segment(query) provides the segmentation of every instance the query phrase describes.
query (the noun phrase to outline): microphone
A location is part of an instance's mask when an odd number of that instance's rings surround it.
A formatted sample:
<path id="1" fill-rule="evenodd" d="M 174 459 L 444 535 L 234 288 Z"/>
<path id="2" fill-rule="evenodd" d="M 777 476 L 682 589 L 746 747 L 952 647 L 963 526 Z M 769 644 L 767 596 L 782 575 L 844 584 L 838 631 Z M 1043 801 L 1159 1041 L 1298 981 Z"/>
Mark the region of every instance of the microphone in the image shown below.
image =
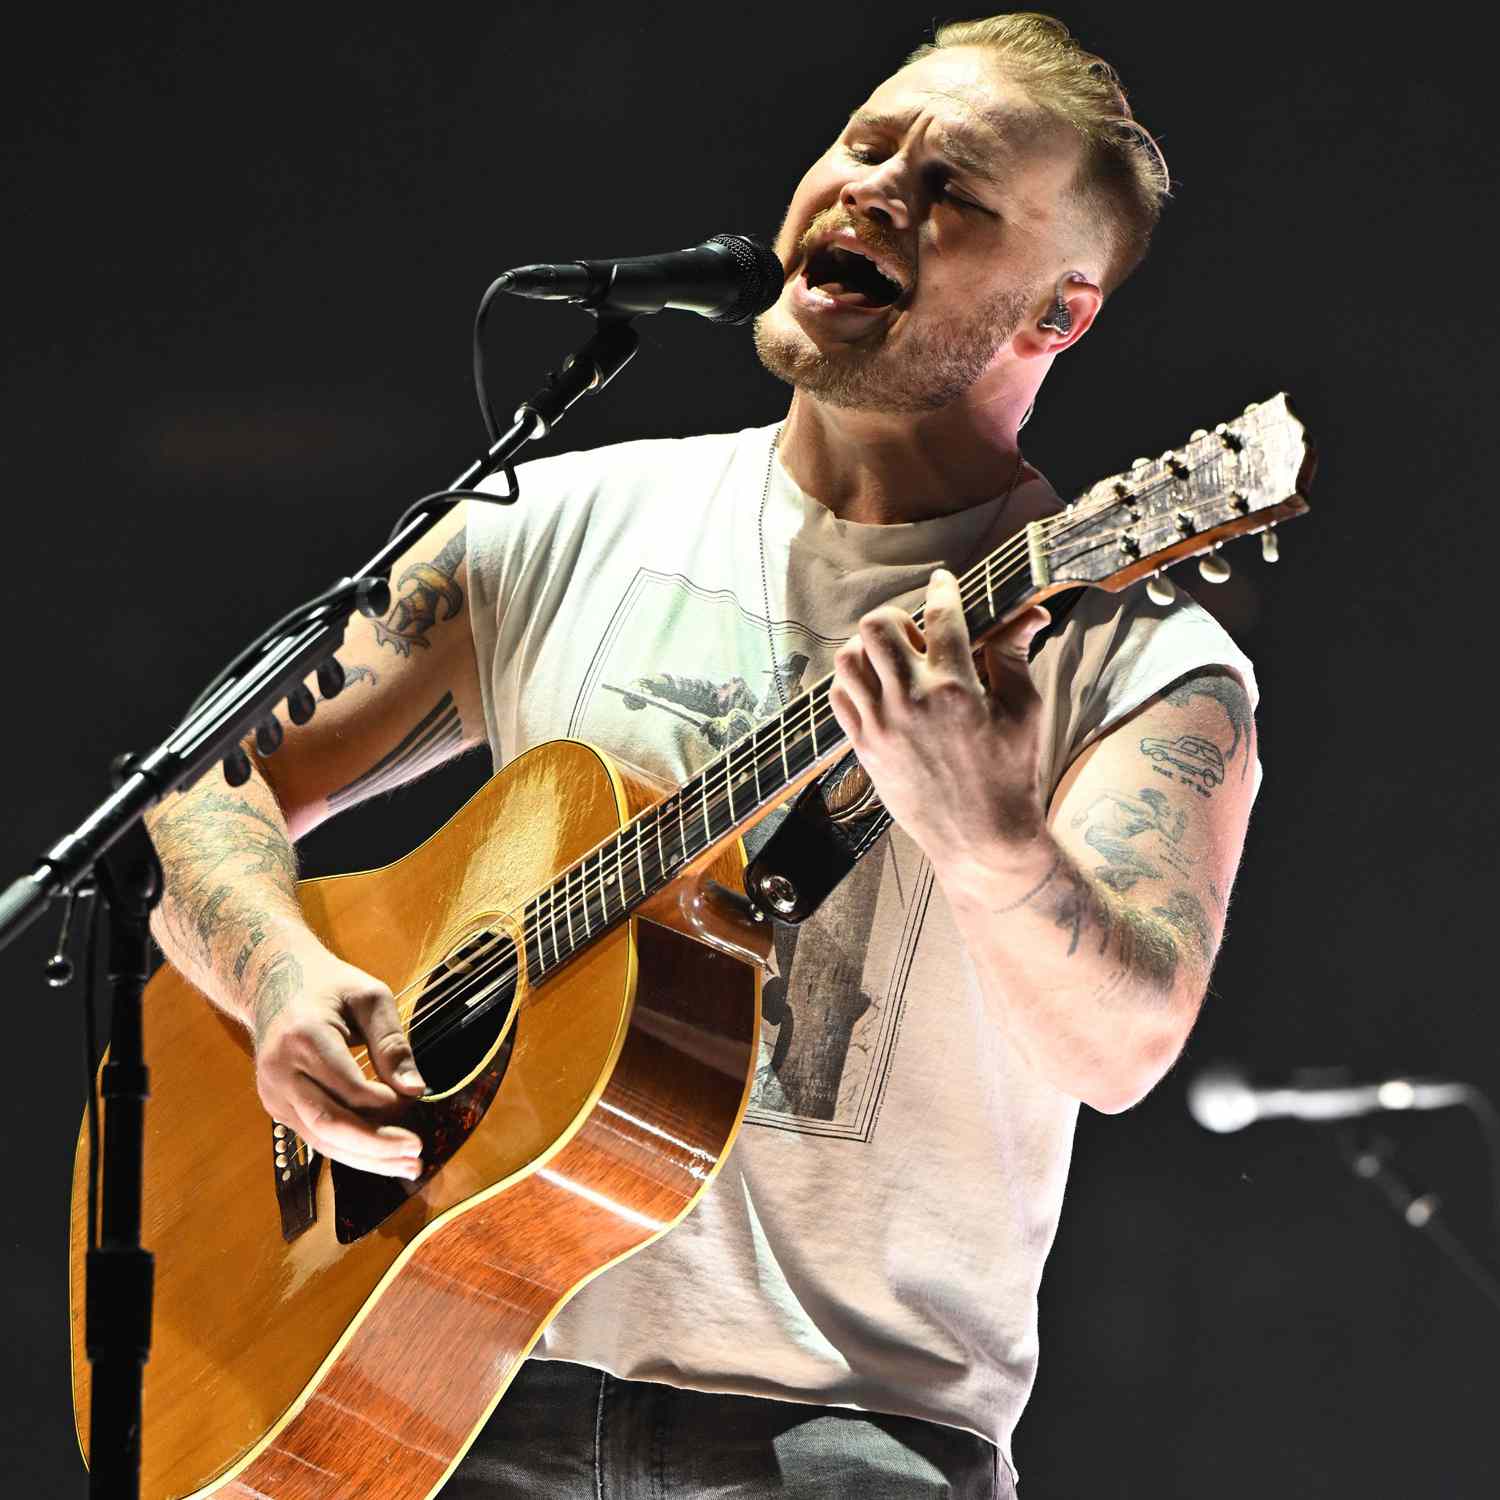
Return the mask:
<path id="1" fill-rule="evenodd" d="M 1295 1084 L 1277 1088 L 1254 1087 L 1239 1071 L 1225 1067 L 1203 1071 L 1187 1087 L 1187 1105 L 1194 1119 L 1204 1128 L 1221 1134 L 1239 1130 L 1259 1119 L 1292 1118 L 1315 1122 L 1339 1121 L 1381 1111 L 1428 1110 L 1469 1103 L 1474 1095 L 1471 1086 L 1459 1083 L 1395 1078 L 1376 1084 L 1328 1086 Z"/>
<path id="2" fill-rule="evenodd" d="M 593 311 L 635 316 L 671 308 L 694 312 L 720 323 L 741 325 L 767 309 L 781 293 L 785 272 L 777 256 L 764 243 L 745 235 L 719 234 L 695 247 L 650 256 L 520 266 L 500 275 L 495 289 L 530 298 L 575 303 Z"/>

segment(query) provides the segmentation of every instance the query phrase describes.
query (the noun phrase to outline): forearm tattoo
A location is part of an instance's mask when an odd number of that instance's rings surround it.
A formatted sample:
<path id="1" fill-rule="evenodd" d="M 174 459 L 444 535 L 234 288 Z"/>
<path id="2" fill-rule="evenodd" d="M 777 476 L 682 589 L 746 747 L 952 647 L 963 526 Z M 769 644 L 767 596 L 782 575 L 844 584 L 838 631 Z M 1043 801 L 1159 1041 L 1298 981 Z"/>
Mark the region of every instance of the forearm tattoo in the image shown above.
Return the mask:
<path id="1" fill-rule="evenodd" d="M 1113 957 L 1115 965 L 1094 996 L 1100 1004 L 1110 1005 L 1123 985 L 1149 1004 L 1163 1004 L 1170 1000 L 1176 984 L 1180 950 L 1174 933 L 1178 920 L 1165 920 L 1166 909 L 1158 908 L 1149 916 L 1114 895 L 1109 887 L 1097 883 L 1065 857 L 1059 864 L 1057 876 L 1039 894 L 1038 909 L 1067 937 L 1067 957 L 1074 957 L 1084 943 L 1092 943 L 1099 958 Z"/>
<path id="2" fill-rule="evenodd" d="M 163 866 L 164 882 L 161 921 L 167 933 L 183 949 L 180 958 L 240 985 L 256 950 L 265 940 L 277 897 L 289 911 L 296 908 L 296 856 L 287 837 L 272 815 L 236 793 L 194 790 L 151 822 L 151 836 Z"/>
<path id="3" fill-rule="evenodd" d="M 258 1047 L 275 1019 L 302 987 L 303 973 L 300 962 L 293 954 L 283 953 L 272 959 L 266 966 L 257 983 L 252 1003 L 255 1041 Z"/>

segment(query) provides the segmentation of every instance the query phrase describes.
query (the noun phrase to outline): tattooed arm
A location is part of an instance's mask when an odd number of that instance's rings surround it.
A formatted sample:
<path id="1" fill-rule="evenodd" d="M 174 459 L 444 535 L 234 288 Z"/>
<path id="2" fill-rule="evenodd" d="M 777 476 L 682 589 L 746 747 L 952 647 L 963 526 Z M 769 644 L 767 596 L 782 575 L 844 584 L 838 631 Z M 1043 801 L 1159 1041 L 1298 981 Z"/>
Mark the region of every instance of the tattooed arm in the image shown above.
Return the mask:
<path id="1" fill-rule="evenodd" d="M 1255 733 L 1248 698 L 1236 675 L 1212 666 L 1195 672 L 1155 698 L 1085 750 L 1064 776 L 1028 861 L 1032 881 L 1020 893 L 996 902 L 996 890 L 962 885 L 955 903 L 982 973 L 1004 1002 L 1022 1046 L 1067 1091 L 1108 1113 L 1128 1107 L 1149 1092 L 1175 1061 L 1196 1018 L 1224 929 L 1228 896 L 1241 855 L 1254 787 Z"/>
<path id="2" fill-rule="evenodd" d="M 989 690 L 976 674 L 955 579 L 941 570 L 928 588 L 924 637 L 902 610 L 875 610 L 837 655 L 832 705 L 885 805 L 931 859 L 998 1024 L 1037 1073 L 1058 1089 L 1109 1113 L 1136 1103 L 1172 1065 L 1197 1015 L 1224 923 L 1224 903 L 1240 856 L 1252 793 L 1253 726 L 1243 688 L 1232 674 L 1214 668 L 1179 682 L 1086 749 L 1071 766 L 1047 808 L 1038 785 L 1040 702 L 1028 670 L 1026 649 L 1045 613 L 1028 611 L 982 650 Z"/>
<path id="3" fill-rule="evenodd" d="M 281 711 L 284 745 L 273 757 L 255 761 L 250 782 L 232 790 L 216 769 L 186 792 L 167 798 L 147 819 L 167 880 L 152 930 L 169 960 L 222 1008 L 242 1021 L 254 1034 L 259 1095 L 275 1118 L 294 1126 L 315 1149 L 370 1170 L 413 1176 L 416 1135 L 368 1120 L 422 1086 L 419 1075 L 402 1072 L 414 1060 L 388 988 L 329 953 L 307 926 L 297 899 L 294 839 L 344 808 L 405 783 L 485 738 L 477 670 L 467 613 L 462 506 L 393 567 L 393 607 L 382 621 L 352 616 L 340 654 L 347 686 L 304 726 L 292 725 Z M 380 1078 L 366 1081 L 354 1064 L 348 1042 L 366 1040 Z"/>

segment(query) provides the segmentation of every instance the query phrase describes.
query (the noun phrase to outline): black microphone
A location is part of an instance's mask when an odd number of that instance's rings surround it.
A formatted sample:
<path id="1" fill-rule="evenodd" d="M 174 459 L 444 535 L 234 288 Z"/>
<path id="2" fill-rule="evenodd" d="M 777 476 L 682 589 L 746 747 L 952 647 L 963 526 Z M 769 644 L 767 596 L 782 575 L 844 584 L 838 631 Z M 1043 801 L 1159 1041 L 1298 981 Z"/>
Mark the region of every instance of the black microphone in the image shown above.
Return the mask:
<path id="1" fill-rule="evenodd" d="M 1241 1072 L 1225 1067 L 1203 1071 L 1187 1087 L 1187 1105 L 1195 1120 L 1206 1129 L 1221 1133 L 1239 1130 L 1262 1118 L 1290 1118 L 1318 1122 L 1345 1120 L 1380 1111 L 1425 1110 L 1471 1103 L 1475 1090 L 1468 1084 L 1395 1078 L 1376 1084 L 1354 1085 L 1294 1085 L 1272 1088 L 1252 1086 Z"/>
<path id="2" fill-rule="evenodd" d="M 785 272 L 777 256 L 763 243 L 746 235 L 720 234 L 698 246 L 651 256 L 522 266 L 501 274 L 496 289 L 528 298 L 563 301 L 584 306 L 592 311 L 634 316 L 672 308 L 694 312 L 723 324 L 743 324 L 768 308 L 780 296 Z"/>

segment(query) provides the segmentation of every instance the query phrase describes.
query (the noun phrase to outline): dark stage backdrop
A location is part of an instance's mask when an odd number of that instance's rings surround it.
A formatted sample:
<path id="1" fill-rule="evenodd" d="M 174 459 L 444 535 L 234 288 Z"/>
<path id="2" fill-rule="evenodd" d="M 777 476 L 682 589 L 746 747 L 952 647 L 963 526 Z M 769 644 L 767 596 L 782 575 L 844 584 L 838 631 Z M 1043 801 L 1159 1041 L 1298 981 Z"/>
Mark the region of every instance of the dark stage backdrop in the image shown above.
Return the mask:
<path id="1" fill-rule="evenodd" d="M 1268 1080 L 1318 1065 L 1369 1078 L 1417 1070 L 1500 1090 L 1493 972 L 1497 775 L 1490 739 L 1493 496 L 1492 109 L 1452 11 L 1413 31 L 1280 0 L 1182 25 L 1178 10 L 1073 0 L 1063 18 L 1122 70 L 1180 185 L 1152 259 L 1049 378 L 1025 447 L 1065 494 L 1285 387 L 1322 448 L 1312 516 L 1286 528 L 1278 569 L 1241 543 L 1236 578 L 1212 600 L 1258 665 L 1265 776 L 1213 990 L 1181 1064 L 1145 1103 L 1119 1118 L 1082 1114 L 1070 1194 L 1041 1295 L 1041 1376 L 1017 1446 L 1026 1500 L 1494 1495 L 1494 1309 L 1343 1166 L 1326 1129 L 1280 1123 L 1210 1138 L 1184 1112 L 1185 1081 L 1210 1059 L 1240 1060 Z M 220 662 L 272 617 L 369 555 L 404 502 L 457 474 L 480 443 L 466 343 L 476 298 L 498 270 L 525 260 L 655 252 L 726 230 L 771 232 L 802 169 L 932 20 L 929 8 L 709 7 L 670 1 L 606 19 L 597 3 L 407 7 L 393 26 L 356 7 L 120 7 L 83 22 L 66 6 L 41 7 L 6 46 L 6 689 L 0 877 L 7 882 L 100 797 L 112 753 L 154 743 Z M 0 1410 L 6 1492 L 44 1498 L 85 1493 L 69 1412 L 64 1243 L 68 1176 L 82 1098 L 78 996 L 41 987 L 50 929 L 4 952 L 5 1326 L 11 1389 Z M 544 450 L 769 422 L 787 394 L 760 371 L 748 336 L 678 314 L 643 322 L 644 352 L 606 399 L 581 406 Z M 1395 1160 L 1490 1267 L 1497 1262 L 1486 1157 L 1469 1118 L 1389 1118 Z M 473 761 L 310 840 L 310 872 L 377 863 L 422 837 L 486 772 Z M 514 303 L 494 317 L 493 380 L 513 400 L 588 331 L 584 314 Z"/>

